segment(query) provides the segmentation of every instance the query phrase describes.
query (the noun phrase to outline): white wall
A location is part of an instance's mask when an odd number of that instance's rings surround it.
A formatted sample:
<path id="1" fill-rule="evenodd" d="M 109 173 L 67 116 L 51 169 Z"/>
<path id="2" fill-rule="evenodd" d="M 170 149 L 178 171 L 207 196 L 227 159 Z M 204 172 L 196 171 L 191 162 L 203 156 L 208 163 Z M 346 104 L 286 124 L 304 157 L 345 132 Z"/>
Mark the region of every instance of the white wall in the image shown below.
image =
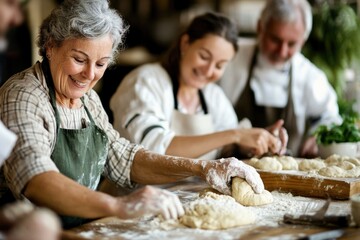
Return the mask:
<path id="1" fill-rule="evenodd" d="M 257 22 L 263 8 L 265 4 L 266 0 L 223 0 L 221 6 L 221 12 L 223 12 L 234 20 L 238 27 L 240 32 L 247 33 L 256 33 Z"/>

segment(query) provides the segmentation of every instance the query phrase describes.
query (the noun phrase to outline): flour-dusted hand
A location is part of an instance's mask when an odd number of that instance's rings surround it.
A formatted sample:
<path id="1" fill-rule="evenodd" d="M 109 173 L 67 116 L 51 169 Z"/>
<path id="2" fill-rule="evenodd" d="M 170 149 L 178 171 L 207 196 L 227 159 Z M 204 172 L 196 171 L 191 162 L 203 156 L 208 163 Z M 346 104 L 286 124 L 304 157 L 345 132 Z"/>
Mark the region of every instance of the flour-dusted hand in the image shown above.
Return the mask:
<path id="1" fill-rule="evenodd" d="M 184 214 L 184 210 L 182 205 L 178 197 L 174 194 L 166 190 L 161 189 L 149 186 L 144 187 L 124 197 L 118 198 L 122 203 L 122 210 L 126 218 L 135 218 L 147 214 L 162 215 L 166 219 L 176 219 Z"/>
<path id="2" fill-rule="evenodd" d="M 225 194 L 231 195 L 231 188 L 230 184 L 233 177 L 239 177 L 245 179 L 252 187 L 256 193 L 261 193 L 264 189 L 264 185 L 260 177 L 255 168 L 244 163 L 233 157 L 231 158 L 222 159 L 215 161 L 210 161 L 204 162 L 205 166 L 204 167 L 206 171 L 206 179 L 209 184 L 215 189 Z"/>

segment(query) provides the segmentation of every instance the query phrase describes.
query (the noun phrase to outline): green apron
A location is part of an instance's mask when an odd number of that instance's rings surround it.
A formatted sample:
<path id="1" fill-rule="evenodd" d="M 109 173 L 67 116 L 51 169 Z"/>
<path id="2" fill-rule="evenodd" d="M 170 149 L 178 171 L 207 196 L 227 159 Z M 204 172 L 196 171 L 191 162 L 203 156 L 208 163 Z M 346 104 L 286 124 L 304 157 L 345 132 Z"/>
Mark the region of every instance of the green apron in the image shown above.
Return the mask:
<path id="1" fill-rule="evenodd" d="M 60 128 L 60 117 L 56 106 L 55 89 L 49 69 L 49 65 L 46 59 L 44 60 L 42 65 L 49 91 L 51 103 L 55 113 L 57 129 L 57 136 L 55 145 L 51 157 L 61 173 L 82 185 L 96 191 L 101 175 L 104 169 L 108 153 L 108 140 L 107 136 L 103 130 L 96 126 L 92 117 L 86 106 L 84 105 L 86 111 L 90 122 L 84 125 L 82 129 L 64 129 Z M 64 216 L 60 216 L 64 228 L 71 228 L 87 222 L 89 220 L 76 217 Z M 81 99 L 84 104 L 83 98 Z"/>

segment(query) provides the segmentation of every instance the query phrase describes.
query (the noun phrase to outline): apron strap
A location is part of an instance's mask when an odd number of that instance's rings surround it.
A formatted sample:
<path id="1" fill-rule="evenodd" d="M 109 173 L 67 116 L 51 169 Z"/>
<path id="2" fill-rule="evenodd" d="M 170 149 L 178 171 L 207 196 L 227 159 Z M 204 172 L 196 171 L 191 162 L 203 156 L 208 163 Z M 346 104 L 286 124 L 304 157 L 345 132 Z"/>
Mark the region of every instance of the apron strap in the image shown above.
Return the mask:
<path id="1" fill-rule="evenodd" d="M 59 132 L 60 126 L 60 118 L 56 105 L 56 103 L 55 88 L 51 74 L 48 59 L 46 58 L 44 58 L 41 64 L 42 69 L 44 73 L 45 78 L 48 88 L 49 88 L 50 102 L 54 110 L 55 114 L 56 121 L 56 125 L 57 133 Z"/>
<path id="2" fill-rule="evenodd" d="M 254 113 L 261 119 L 251 119 L 252 122 L 261 122 L 265 117 L 265 116 L 260 114 L 261 111 L 264 115 L 264 111 L 265 107 L 256 106 L 254 93 L 250 86 L 250 82 L 252 78 L 257 59 L 257 56 L 259 51 L 258 47 L 255 47 L 252 58 L 251 63 L 249 68 L 249 72 L 244 90 L 245 92 L 249 91 L 250 96 L 250 100 L 253 106 L 248 106 L 251 108 L 256 108 L 255 112 Z M 289 76 L 288 97 L 288 101 L 285 107 L 281 109 L 279 109 L 280 111 L 279 117 L 285 120 L 285 125 L 290 123 L 286 120 L 290 118 L 293 119 L 288 115 L 291 115 L 292 106 L 293 104 L 291 92 L 292 92 L 292 80 L 293 76 L 292 69 L 292 64 L 290 65 Z M 241 93 L 243 94 L 240 94 L 236 103 L 235 108 L 239 119 L 243 117 L 238 113 L 241 111 L 242 101 L 242 96 L 246 93 Z M 253 126 L 260 127 L 266 127 L 261 124 L 259 125 L 255 125 Z M 250 116 L 246 116 L 244 117 L 248 117 Z"/>
<path id="3" fill-rule="evenodd" d="M 55 112 L 56 123 L 57 131 L 58 132 L 60 128 L 60 118 L 59 113 L 57 109 L 56 102 L 55 88 L 52 76 L 50 70 L 49 63 L 47 58 L 44 58 L 41 64 L 42 69 L 44 73 L 45 79 L 49 89 L 50 101 L 53 108 Z M 81 100 L 84 105 L 85 110 L 89 119 L 92 124 L 94 123 L 94 121 L 91 114 L 90 113 L 84 102 L 84 97 L 81 97 Z"/>
<path id="4" fill-rule="evenodd" d="M 84 100 L 85 102 L 84 97 L 81 97 L 81 100 L 83 104 L 86 111 L 88 117 L 91 123 L 94 124 L 95 123 L 92 116 L 89 111 L 87 107 L 86 106 Z"/>
<path id="5" fill-rule="evenodd" d="M 198 92 L 200 100 L 201 105 L 204 112 L 204 114 L 208 114 L 208 110 L 207 105 L 205 99 L 205 98 L 201 89 L 199 89 Z M 173 80 L 172 82 L 173 88 L 174 104 L 174 109 L 178 110 L 178 104 L 177 95 L 179 87 L 179 84 L 175 84 Z"/>

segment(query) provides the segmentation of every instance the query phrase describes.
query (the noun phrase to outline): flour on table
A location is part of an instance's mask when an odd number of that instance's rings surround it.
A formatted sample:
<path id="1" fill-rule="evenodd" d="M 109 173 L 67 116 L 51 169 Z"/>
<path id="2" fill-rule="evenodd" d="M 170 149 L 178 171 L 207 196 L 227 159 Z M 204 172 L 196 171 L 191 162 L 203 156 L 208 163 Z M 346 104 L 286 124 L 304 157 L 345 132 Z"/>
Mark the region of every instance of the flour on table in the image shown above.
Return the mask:
<path id="1" fill-rule="evenodd" d="M 244 180 L 240 178 L 236 177 L 232 179 L 232 197 L 238 202 L 243 205 L 248 206 L 256 206 L 261 205 L 268 204 L 273 202 L 273 198 L 271 193 L 269 191 L 265 190 L 261 193 L 255 193 L 251 186 Z"/>
<path id="2" fill-rule="evenodd" d="M 184 205 L 185 211 L 185 215 L 180 218 L 181 223 L 192 228 L 213 229 L 213 230 L 220 229 L 225 229 L 243 225 L 250 224 L 254 223 L 256 219 L 255 214 L 247 208 L 236 202 L 232 197 L 225 195 L 221 195 L 211 192 L 206 192 L 199 198 L 185 204 Z"/>
<path id="3" fill-rule="evenodd" d="M 271 191 L 274 200 L 273 204 L 245 207 L 256 215 L 256 221 L 251 225 L 246 225 L 224 230 L 210 230 L 198 228 L 191 228 L 187 227 L 175 220 L 164 220 L 163 218 L 150 215 L 135 219 L 124 220 L 118 219 L 105 223 L 93 223 L 88 227 L 83 227 L 77 231 L 77 235 L 83 239 L 107 239 L 138 240 L 159 239 L 194 240 L 222 239 L 226 240 L 239 239 L 246 239 L 246 231 L 250 228 L 254 228 L 262 226 L 271 227 L 278 227 L 282 222 L 284 214 L 298 215 L 305 214 L 314 214 L 327 200 L 298 196 L 294 196 L 290 193 L 281 193 L 277 191 Z M 328 215 L 339 215 L 350 214 L 351 208 L 349 201 L 339 201 L 333 200 L 326 213 Z M 198 193 L 185 191 L 180 190 L 180 196 L 184 204 L 192 201 L 198 199 Z M 304 236 L 293 235 L 288 238 L 277 238 L 280 239 L 297 239 Z"/>

